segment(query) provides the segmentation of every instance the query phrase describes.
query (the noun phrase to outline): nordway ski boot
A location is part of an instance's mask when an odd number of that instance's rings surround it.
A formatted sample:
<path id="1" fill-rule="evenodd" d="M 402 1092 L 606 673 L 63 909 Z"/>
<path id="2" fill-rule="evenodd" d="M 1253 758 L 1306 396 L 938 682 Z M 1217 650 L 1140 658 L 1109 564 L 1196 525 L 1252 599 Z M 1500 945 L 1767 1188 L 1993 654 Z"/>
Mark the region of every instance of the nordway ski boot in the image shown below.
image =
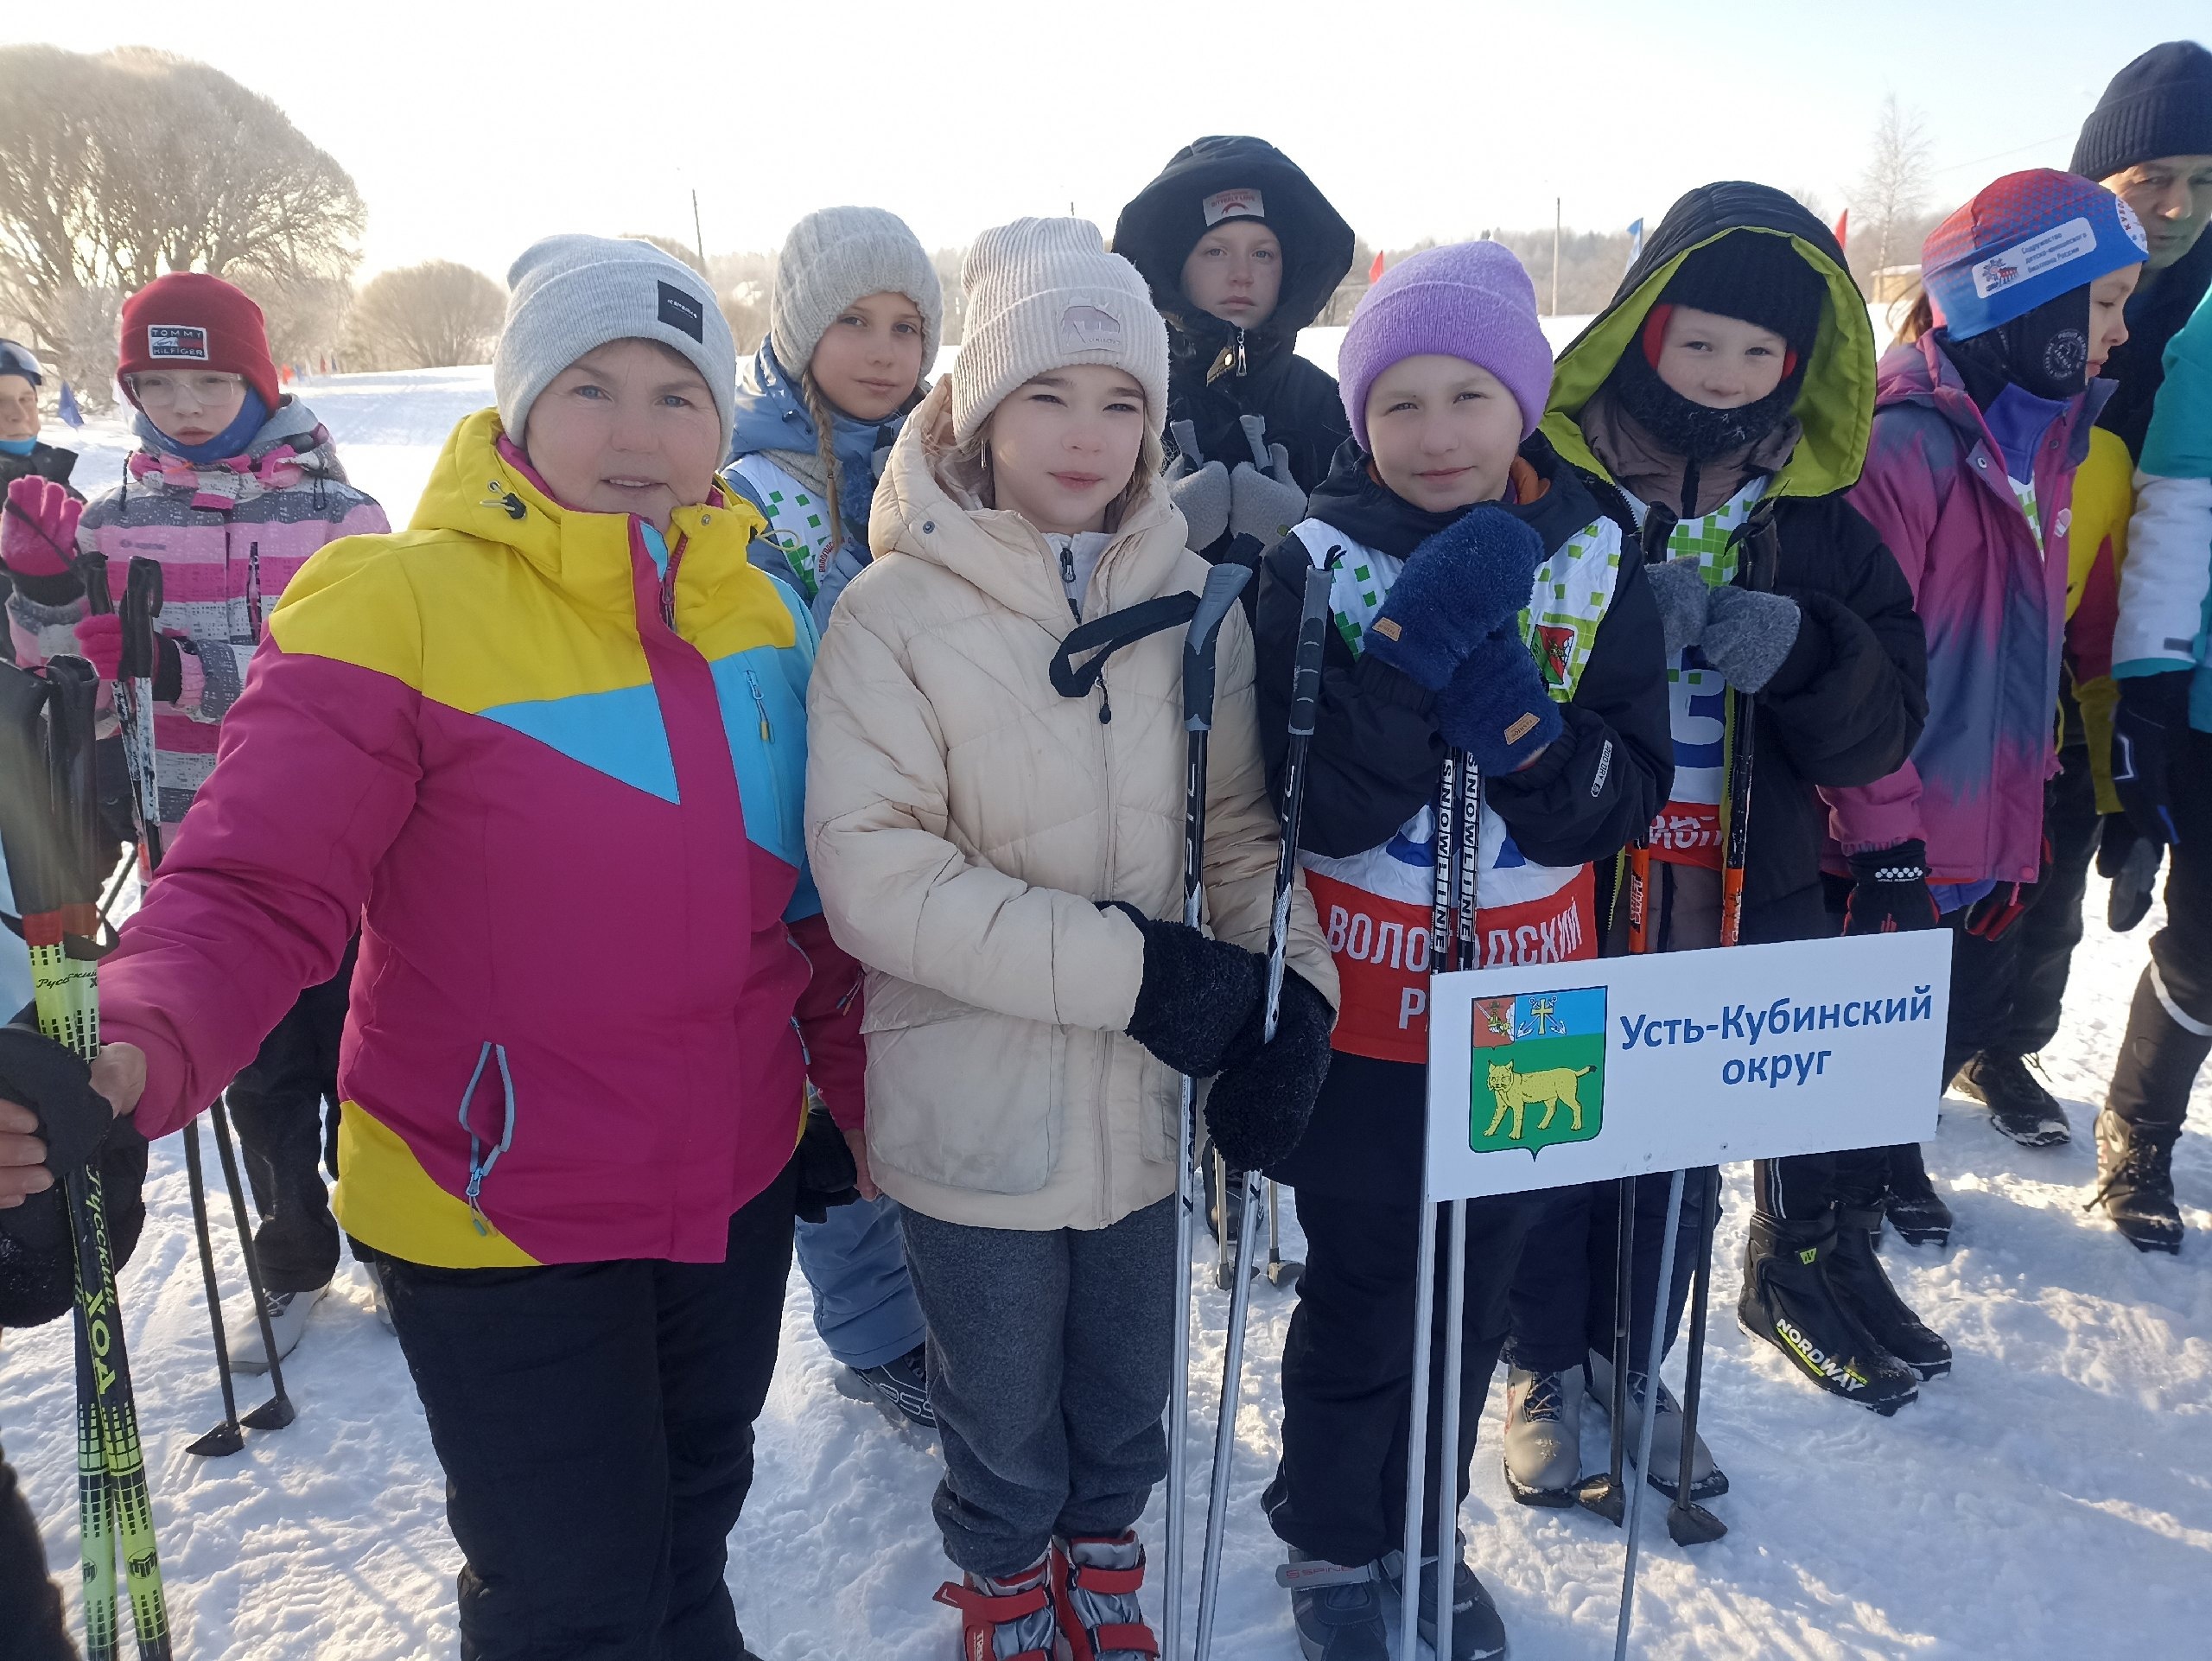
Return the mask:
<path id="1" fill-rule="evenodd" d="M 1507 1640 L 1503 1624 L 1489 1594 L 1465 1562 L 1463 1535 L 1459 1543 L 1459 1559 L 1453 1566 L 1452 1637 L 1448 1661 L 1491 1661 L 1506 1654 Z M 1421 1559 L 1417 1626 L 1420 1637 L 1433 1647 L 1437 1636 L 1434 1620 L 1438 1560 L 1433 1553 Z M 1393 1550 L 1380 1561 L 1385 1594 L 1393 1601 L 1402 1599 L 1404 1578 L 1402 1550 Z"/>
<path id="2" fill-rule="evenodd" d="M 895 1425 L 902 1422 L 921 1429 L 934 1430 L 938 1425 L 929 1397 L 925 1346 L 918 1345 L 906 1354 L 869 1368 L 841 1367 L 835 1379 L 836 1388 L 849 1398 L 874 1403 Z"/>
<path id="3" fill-rule="evenodd" d="M 1337 1564 L 1292 1548 L 1287 1562 L 1277 1570 L 1278 1582 L 1291 1591 L 1294 1626 L 1305 1661 L 1389 1661 L 1380 1575 L 1374 1563 L 1352 1567 Z"/>
<path id="4" fill-rule="evenodd" d="M 1738 1318 L 1746 1332 L 1773 1345 L 1806 1377 L 1824 1390 L 1887 1416 L 1917 1397 L 1917 1378 L 1910 1367 L 1881 1348 L 1840 1304 L 1827 1276 L 1827 1261 L 1836 1243 L 1837 1219 L 1834 1212 L 1815 1219 L 1789 1221 L 1755 1212 L 1751 1220 Z"/>
<path id="5" fill-rule="evenodd" d="M 1138 1596 L 1145 1575 L 1145 1553 L 1133 1529 L 1112 1537 L 1075 1537 L 1053 1543 L 1050 1557 L 1052 1603 L 1059 1636 L 1059 1661 L 1149 1661 L 1159 1655 L 1158 1639 L 1144 1619 Z"/>
<path id="6" fill-rule="evenodd" d="M 1954 1219 L 1948 1205 L 1936 1192 L 1926 1169 L 1923 1152 L 1918 1143 L 1896 1145 L 1887 1149 L 1888 1189 L 1881 1205 L 1890 1222 L 1907 1244 L 1947 1246 Z"/>
<path id="7" fill-rule="evenodd" d="M 279 1362 L 289 1358 L 302 1338 L 311 1311 L 329 1289 L 327 1284 L 304 1292 L 266 1295 L 265 1305 Z M 264 1373 L 270 1370 L 258 1319 L 250 1312 L 232 1325 L 226 1340 L 233 1368 L 241 1372 Z"/>
<path id="8" fill-rule="evenodd" d="M 1956 1090 L 1988 1107 L 1992 1128 L 2020 1145 L 2034 1148 L 2063 1145 L 2070 1141 L 2070 1123 L 2063 1107 L 2033 1074 L 2024 1057 L 1985 1051 L 1967 1061 L 1953 1081 Z"/>
<path id="9" fill-rule="evenodd" d="M 2179 1127 L 2133 1125 L 2107 1109 L 2099 1114 L 2095 1123 L 2100 1183 L 2088 1206 L 2101 1206 L 2118 1230 L 2139 1251 L 2178 1254 L 2186 1231 L 2175 1199 L 2171 1160 Z"/>
<path id="10" fill-rule="evenodd" d="M 1030 1569 L 1004 1580 L 966 1574 L 962 1581 L 944 1582 L 934 1594 L 934 1600 L 960 1611 L 962 1622 L 959 1653 L 963 1661 L 1055 1661 L 1056 1640 L 1051 1585 L 1052 1562 L 1049 1555 Z"/>
<path id="11" fill-rule="evenodd" d="M 1580 1430 L 1585 1374 L 1580 1366 L 1560 1372 L 1535 1372 L 1516 1367 L 1510 1369 L 1503 1460 L 1505 1479 L 1516 1501 L 1532 1506 L 1564 1507 L 1576 1504 L 1581 1471 Z"/>
<path id="12" fill-rule="evenodd" d="M 1654 1425 L 1650 1471 L 1647 1476 L 1651 1486 L 1671 1499 L 1675 1499 L 1679 1484 L 1681 1434 L 1684 1422 L 1681 1405 L 1662 1378 L 1659 1392 L 1659 1416 Z M 1693 1454 L 1691 1499 L 1700 1501 L 1719 1497 L 1729 1492 L 1729 1479 L 1718 1467 L 1701 1433 L 1695 1441 Z M 1624 1444 L 1631 1457 L 1639 1444 L 1643 1404 L 1647 1394 L 1644 1375 L 1640 1370 L 1631 1370 Z M 1610 1412 L 1613 1398 L 1613 1371 L 1610 1358 L 1592 1350 L 1588 1359 L 1592 1395 L 1602 1410 Z"/>
<path id="13" fill-rule="evenodd" d="M 1953 1355 L 1947 1341 L 1923 1323 L 1895 1289 L 1872 1244 L 1871 1229 L 1878 1220 L 1878 1212 L 1840 1207 L 1834 1247 L 1825 1261 L 1828 1282 L 1840 1305 L 1879 1346 L 1909 1366 L 1923 1381 L 1950 1372 Z"/>

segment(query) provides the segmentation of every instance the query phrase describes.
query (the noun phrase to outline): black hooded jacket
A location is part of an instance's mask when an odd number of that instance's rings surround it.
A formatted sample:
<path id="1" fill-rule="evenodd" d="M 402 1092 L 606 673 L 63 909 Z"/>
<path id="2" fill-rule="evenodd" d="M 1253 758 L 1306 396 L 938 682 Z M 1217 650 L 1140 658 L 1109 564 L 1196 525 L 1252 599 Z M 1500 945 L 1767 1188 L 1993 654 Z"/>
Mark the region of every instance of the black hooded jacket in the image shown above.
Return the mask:
<path id="1" fill-rule="evenodd" d="M 1143 274 L 1169 327 L 1171 352 L 1168 423 L 1192 422 L 1203 460 L 1229 466 L 1253 459 L 1239 421 L 1247 413 L 1264 418 L 1267 442 L 1286 446 L 1294 480 L 1310 493 L 1325 476 L 1336 449 L 1351 433 L 1334 379 L 1295 352 L 1298 332 L 1311 324 L 1348 271 L 1353 255 L 1352 230 L 1300 169 L 1273 145 L 1248 137 L 1208 137 L 1185 146 L 1120 213 L 1113 246 Z M 1194 307 L 1182 291 L 1182 268 L 1206 226 L 1202 204 L 1214 192 L 1249 188 L 1261 192 L 1263 219 L 1283 245 L 1284 270 L 1276 308 L 1262 325 L 1245 330 Z"/>
<path id="2" fill-rule="evenodd" d="M 1688 193 L 1668 212 L 1609 305 L 1560 356 L 1543 434 L 1610 494 L 1610 476 L 1583 436 L 1576 417 L 1640 334 L 1674 267 L 1693 250 L 1730 233 L 1788 234 L 1827 279 L 1828 290 L 1816 343 L 1793 412 L 1804 434 L 1739 531 L 1745 550 L 1736 581 L 1796 600 L 1802 618 L 1795 646 L 1755 702 L 1754 747 L 1742 939 L 1748 943 L 1809 938 L 1829 932 L 1819 872 L 1826 812 L 1815 788 L 1867 785 L 1893 772 L 1910 754 L 1925 721 L 1925 639 L 1909 585 L 1878 534 L 1845 498 L 1862 469 L 1874 405 L 1876 358 L 1864 302 L 1830 232 L 1791 197 L 1763 185 L 1725 181 Z"/>
<path id="3" fill-rule="evenodd" d="M 2184 258 L 2161 275 L 2147 294 L 2127 308 L 2128 340 L 2112 353 L 2100 375 L 2118 384 L 2101 411 L 2096 423 L 2121 437 L 2133 458 L 2139 458 L 2164 375 L 2164 356 L 2167 347 L 2212 287 L 2212 229 L 2209 229 Z"/>

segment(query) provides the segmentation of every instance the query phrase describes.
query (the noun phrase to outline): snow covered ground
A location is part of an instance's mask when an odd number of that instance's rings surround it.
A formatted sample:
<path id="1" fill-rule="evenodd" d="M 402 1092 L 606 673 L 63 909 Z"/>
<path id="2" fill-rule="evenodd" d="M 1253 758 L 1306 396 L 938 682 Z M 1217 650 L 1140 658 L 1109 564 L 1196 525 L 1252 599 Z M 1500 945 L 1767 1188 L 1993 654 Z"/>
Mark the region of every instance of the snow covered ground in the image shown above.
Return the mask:
<path id="1" fill-rule="evenodd" d="M 1746 1170 L 1732 1168 L 1720 1234 L 1706 1426 L 1734 1491 L 1714 1505 L 1732 1534 L 1692 1554 L 1670 1544 L 1650 1510 L 1633 1651 L 1651 1658 L 2064 1658 L 2205 1654 L 2212 1600 L 2212 1142 L 2184 1137 L 2176 1165 L 2193 1239 L 2181 1258 L 2141 1257 L 2082 1206 L 2094 1175 L 2088 1122 L 2110 1070 L 2155 913 L 2130 936 L 2103 928 L 2104 884 L 2094 881 L 2064 1029 L 2044 1059 L 2078 1130 L 2071 1148 L 2031 1153 L 1997 1137 L 1971 1104 L 1950 1103 L 1929 1161 L 1960 1221 L 1948 1252 L 1884 1248 L 1907 1298 L 1955 1343 L 1957 1371 L 1888 1422 L 1815 1393 L 1730 1318 L 1749 1198 Z M 302 1416 L 229 1461 L 194 1461 L 182 1448 L 219 1416 L 180 1155 L 175 1137 L 155 1149 L 146 1236 L 121 1284 L 178 1654 L 281 1661 L 450 1655 L 454 1550 L 443 1526 L 442 1482 L 401 1359 L 349 1264 L 287 1371 Z M 760 1429 L 758 1483 L 732 1544 L 731 1585 L 752 1646 L 774 1661 L 920 1660 L 953 1653 L 952 1615 L 928 1601 L 946 1570 L 928 1511 L 935 1461 L 836 1391 L 796 1274 L 785 1305 L 781 1364 Z M 1510 1502 L 1496 1463 L 1503 1382 L 1492 1392 L 1465 1524 L 1522 1661 L 1570 1661 L 1610 1654 L 1622 1537 L 1585 1513 L 1526 1510 Z M 1272 1468 L 1281 1417 L 1275 1370 L 1292 1302 L 1262 1282 L 1255 1295 L 1217 1651 L 1227 1661 L 1289 1661 L 1297 1652 L 1257 1496 Z M 337 434 L 350 469 L 402 522 L 452 420 L 488 400 L 488 372 L 480 369 L 323 379 L 300 389 Z M 73 1385 L 67 1324 L 10 1335 L 0 1357 L 0 1432 L 41 1516 L 52 1570 L 74 1586 Z M 1195 1371 L 1205 1398 L 1217 1387 L 1226 1298 L 1207 1284 L 1198 1301 Z M 93 489 L 114 477 L 124 441 L 114 430 L 89 430 L 82 478 Z M 1202 1493 L 1212 1416 L 1205 1409 L 1192 1450 L 1192 1493 Z M 226 1284 L 244 1284 L 228 1229 L 218 1230 Z M 1602 1420 L 1586 1425 L 1586 1460 L 1604 1461 Z M 1161 1500 L 1143 1525 L 1158 1549 Z"/>

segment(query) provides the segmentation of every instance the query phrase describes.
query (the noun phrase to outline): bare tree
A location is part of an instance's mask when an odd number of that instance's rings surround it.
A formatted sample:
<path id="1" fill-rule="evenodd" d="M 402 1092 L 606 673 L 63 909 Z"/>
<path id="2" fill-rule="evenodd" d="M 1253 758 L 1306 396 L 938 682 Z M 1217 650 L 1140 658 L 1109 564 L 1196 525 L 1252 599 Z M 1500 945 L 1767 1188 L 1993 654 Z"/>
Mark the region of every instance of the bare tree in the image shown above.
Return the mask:
<path id="1" fill-rule="evenodd" d="M 1921 112 L 1903 108 L 1893 92 L 1885 95 L 1875 130 L 1867 167 L 1853 192 L 1852 204 L 1862 220 L 1854 240 L 1868 251 L 1863 276 L 1891 265 L 1893 251 L 1917 245 L 1908 239 L 1915 222 L 1923 215 L 1930 188 L 1932 147 Z"/>
<path id="2" fill-rule="evenodd" d="M 449 261 L 432 261 L 381 273 L 365 287 L 353 305 L 346 328 L 351 354 L 366 369 L 403 369 L 437 367 L 485 362 L 502 322 L 505 300 L 498 284 L 474 269 Z"/>
<path id="3" fill-rule="evenodd" d="M 114 334 L 87 335 L 86 323 L 165 270 L 203 270 L 235 279 L 253 274 L 288 285 L 343 279 L 352 272 L 365 213 L 346 170 L 301 134 L 274 102 L 206 65 L 136 47 L 91 57 L 44 46 L 0 47 L 0 308 L 27 324 L 37 346 L 95 399 L 112 379 Z"/>

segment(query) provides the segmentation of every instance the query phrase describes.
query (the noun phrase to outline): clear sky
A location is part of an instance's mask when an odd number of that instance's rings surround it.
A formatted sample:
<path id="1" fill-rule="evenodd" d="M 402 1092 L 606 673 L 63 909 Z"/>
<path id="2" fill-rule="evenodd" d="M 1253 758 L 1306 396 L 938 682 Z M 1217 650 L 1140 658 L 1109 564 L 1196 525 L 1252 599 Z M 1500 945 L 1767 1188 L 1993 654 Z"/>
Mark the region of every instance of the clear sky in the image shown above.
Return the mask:
<path id="1" fill-rule="evenodd" d="M 144 43 L 205 60 L 270 97 L 352 172 L 370 208 L 363 273 L 429 258 L 456 258 L 497 276 L 530 239 L 558 229 L 691 236 L 690 191 L 697 188 L 709 250 L 772 249 L 793 220 L 814 207 L 851 200 L 892 207 L 934 247 L 1021 213 L 1078 212 L 1109 228 L 1119 207 L 1188 138 L 1207 132 L 1255 132 L 1290 153 L 1372 243 L 1548 224 L 1557 194 L 1569 226 L 1615 230 L 1706 180 L 1738 175 L 1819 194 L 1833 213 L 1859 173 L 1885 92 L 1925 113 L 1946 206 L 2005 170 L 2067 162 L 2075 132 L 2113 72 L 2161 39 L 2212 36 L 2207 0 L 2006 0 L 1971 6 L 1920 0 L 1587 0 L 1412 3 L 1406 0 L 779 0 L 736 6 L 678 0 L 315 1 L 286 13 L 113 0 L 38 7 L 11 0 L 12 35 L 87 50 Z"/>

